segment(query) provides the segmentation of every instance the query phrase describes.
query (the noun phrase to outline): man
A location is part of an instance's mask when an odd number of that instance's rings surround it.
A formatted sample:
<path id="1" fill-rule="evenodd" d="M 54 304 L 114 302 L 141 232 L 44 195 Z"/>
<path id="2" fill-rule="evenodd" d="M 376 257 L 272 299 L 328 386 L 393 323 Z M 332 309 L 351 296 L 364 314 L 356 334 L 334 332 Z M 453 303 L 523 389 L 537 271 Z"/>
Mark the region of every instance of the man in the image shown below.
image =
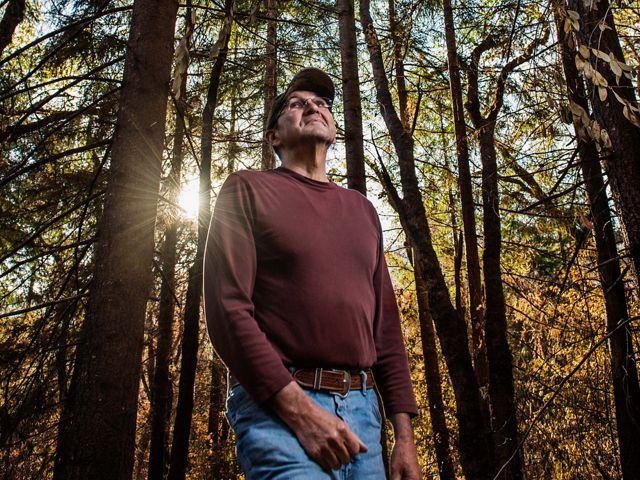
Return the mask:
<path id="1" fill-rule="evenodd" d="M 219 193 L 209 232 L 205 257 L 204 290 L 207 325 L 214 347 L 231 372 L 226 415 L 235 432 L 238 459 L 248 479 L 274 479 L 385 478 L 380 442 L 381 418 L 374 388 L 379 390 L 387 414 L 394 427 L 395 446 L 389 463 L 393 479 L 419 479 L 420 475 L 410 418 L 417 413 L 394 295 L 384 257 L 380 223 L 374 208 L 362 194 L 330 183 L 325 171 L 327 151 L 336 140 L 336 129 L 330 108 L 336 91 L 328 74 L 311 67 L 295 75 L 285 92 L 276 98 L 270 114 L 266 136 L 283 165 L 271 171 L 240 171 L 229 176 Z"/>

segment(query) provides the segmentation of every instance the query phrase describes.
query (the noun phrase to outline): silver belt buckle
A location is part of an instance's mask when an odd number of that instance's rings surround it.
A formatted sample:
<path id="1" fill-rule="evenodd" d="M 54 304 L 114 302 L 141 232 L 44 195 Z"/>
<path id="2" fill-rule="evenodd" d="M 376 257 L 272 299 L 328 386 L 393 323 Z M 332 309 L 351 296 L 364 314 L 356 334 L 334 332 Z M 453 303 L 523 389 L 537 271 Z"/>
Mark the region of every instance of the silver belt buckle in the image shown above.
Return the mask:
<path id="1" fill-rule="evenodd" d="M 349 371 L 345 370 L 331 370 L 334 372 L 338 372 L 343 374 L 342 385 L 342 391 L 330 392 L 345 399 L 351 389 L 351 375 Z"/>

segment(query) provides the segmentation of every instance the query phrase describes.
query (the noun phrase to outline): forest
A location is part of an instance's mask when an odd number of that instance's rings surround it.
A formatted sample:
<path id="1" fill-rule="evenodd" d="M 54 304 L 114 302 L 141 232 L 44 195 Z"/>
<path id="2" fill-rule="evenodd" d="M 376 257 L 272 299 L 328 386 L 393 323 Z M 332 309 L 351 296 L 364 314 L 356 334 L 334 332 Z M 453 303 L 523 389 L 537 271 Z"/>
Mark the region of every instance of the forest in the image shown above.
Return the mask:
<path id="1" fill-rule="evenodd" d="M 4 480 L 243 479 L 235 457 L 233 434 L 225 418 L 227 372 L 209 342 L 202 309 L 202 262 L 209 220 L 222 182 L 234 170 L 275 168 L 279 161 L 264 140 L 265 122 L 274 98 L 301 67 L 314 66 L 329 72 L 338 90 L 333 110 L 339 137 L 329 156 L 331 181 L 366 194 L 379 212 L 420 414 L 413 421 L 423 479 L 640 479 L 639 293 L 640 251 L 640 7 L 638 0 L 335 0 L 0 0 L 0 477 Z M 387 453 L 394 436 L 387 428 L 383 446 Z"/>

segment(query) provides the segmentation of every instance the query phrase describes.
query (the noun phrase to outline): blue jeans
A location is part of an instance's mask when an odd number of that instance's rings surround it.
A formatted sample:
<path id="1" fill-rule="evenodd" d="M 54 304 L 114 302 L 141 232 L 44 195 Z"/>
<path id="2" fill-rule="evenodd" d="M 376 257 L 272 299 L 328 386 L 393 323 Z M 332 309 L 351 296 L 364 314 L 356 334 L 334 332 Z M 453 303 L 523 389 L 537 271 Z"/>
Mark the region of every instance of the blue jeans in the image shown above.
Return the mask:
<path id="1" fill-rule="evenodd" d="M 386 479 L 380 442 L 381 426 L 381 417 L 375 390 L 351 390 L 346 397 L 329 393 L 305 390 L 308 396 L 321 407 L 344 420 L 349 427 L 368 446 L 368 451 L 355 456 L 351 463 L 344 465 L 339 469 L 327 472 L 308 456 L 291 430 L 274 415 L 254 402 L 241 385 L 236 385 L 229 393 L 227 401 L 227 418 L 236 435 L 236 448 L 238 460 L 245 474 L 247 480 L 266 480 L 303 479 L 307 480 Z"/>

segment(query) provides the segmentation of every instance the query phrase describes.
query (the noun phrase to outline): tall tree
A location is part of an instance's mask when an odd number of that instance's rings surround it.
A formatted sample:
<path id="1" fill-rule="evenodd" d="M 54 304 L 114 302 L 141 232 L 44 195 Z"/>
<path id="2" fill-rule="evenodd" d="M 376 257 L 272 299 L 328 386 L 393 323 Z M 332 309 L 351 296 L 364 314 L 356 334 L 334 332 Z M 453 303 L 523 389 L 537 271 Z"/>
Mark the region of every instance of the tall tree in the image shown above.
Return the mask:
<path id="1" fill-rule="evenodd" d="M 439 262 L 432 243 L 431 234 L 417 179 L 412 137 L 410 132 L 405 130 L 393 104 L 385 71 L 380 44 L 370 13 L 370 1 L 362 0 L 360 4 L 360 17 L 372 67 L 378 103 L 398 158 L 403 196 L 399 195 L 389 176 L 383 172 L 384 182 L 391 203 L 398 212 L 402 226 L 420 264 L 419 269 L 427 287 L 430 310 L 436 327 L 455 393 L 459 431 L 459 447 L 462 466 L 465 476 L 476 479 L 489 479 L 494 468 L 494 460 L 487 426 L 483 421 L 480 394 L 467 345 L 466 326 L 463 319 L 453 307 Z"/>
<path id="2" fill-rule="evenodd" d="M 441 376 L 439 368 L 435 334 L 433 323 L 429 310 L 428 293 L 423 277 L 420 272 L 416 270 L 415 274 L 416 290 L 421 338 L 425 372 L 425 380 L 427 387 L 427 398 L 432 428 L 439 476 L 441 480 L 454 479 L 455 475 L 450 450 L 450 437 L 445 418 L 445 409 L 442 395 Z M 415 262 L 414 268 L 419 268 L 419 262 Z"/>
<path id="3" fill-rule="evenodd" d="M 600 127 L 605 129 L 610 140 L 612 149 L 603 159 L 606 173 L 609 178 L 614 200 L 619 212 L 629 256 L 633 266 L 636 282 L 640 284 L 640 191 L 637 187 L 640 183 L 640 163 L 637 158 L 640 153 L 640 114 L 633 85 L 630 79 L 630 69 L 626 64 L 613 16 L 612 7 L 608 0 L 587 3 L 576 0 L 569 0 L 568 5 L 570 10 L 579 17 L 579 29 L 575 32 L 578 42 L 587 58 L 578 59 L 584 74 L 589 79 L 590 97 L 594 115 Z"/>
<path id="4" fill-rule="evenodd" d="M 168 216 L 161 253 L 161 274 L 162 280 L 157 325 L 158 332 L 151 395 L 151 404 L 150 421 L 151 425 L 148 476 L 148 480 L 162 480 L 165 474 L 167 446 L 166 439 L 171 410 L 171 389 L 170 368 L 176 298 L 175 287 L 178 233 L 180 215 L 176 206 L 179 195 L 183 158 L 183 148 L 186 125 L 185 117 L 187 112 L 186 94 L 190 39 L 193 29 L 191 2 L 187 0 L 188 7 L 185 11 L 185 33 L 180 42 L 174 81 L 177 87 L 174 91 L 175 111 L 175 128 L 171 161 L 171 167 L 167 180 Z"/>
<path id="5" fill-rule="evenodd" d="M 339 17 L 340 47 L 343 95 L 345 142 L 347 173 L 347 183 L 349 188 L 357 190 L 366 196 L 366 178 L 364 156 L 361 98 L 360 95 L 355 21 L 354 0 L 337 0 L 337 5 Z"/>
<path id="6" fill-rule="evenodd" d="M 518 425 L 516 413 L 513 373 L 513 360 L 507 338 L 507 320 L 501 268 L 501 250 L 502 246 L 497 157 L 495 134 L 497 118 L 504 104 L 504 94 L 509 75 L 518 67 L 530 59 L 537 47 L 545 42 L 548 35 L 547 29 L 544 35 L 532 41 L 526 48 L 523 54 L 510 61 L 500 70 L 492 96 L 492 103 L 485 113 L 481 112 L 479 84 L 480 61 L 482 54 L 500 44 L 497 37 L 489 35 L 474 48 L 468 73 L 467 110 L 477 133 L 482 167 L 482 182 L 484 245 L 482 260 L 485 294 L 485 336 L 489 369 L 489 394 L 491 405 L 491 420 L 497 457 L 500 465 L 505 466 L 505 478 L 522 478 L 522 460 L 518 445 Z"/>
<path id="7" fill-rule="evenodd" d="M 416 296 L 420 328 L 429 410 L 439 475 L 441 479 L 453 479 L 455 475 L 451 458 L 449 442 L 450 435 L 446 424 L 444 404 L 441 385 L 441 377 L 438 362 L 435 333 L 432 318 L 429 311 L 428 291 L 422 274 L 420 270 L 420 262 L 413 261 Z M 398 108 L 402 125 L 407 132 L 411 131 L 406 82 L 404 60 L 402 53 L 405 35 L 400 32 L 400 28 L 396 18 L 395 0 L 389 0 L 389 20 L 392 37 L 396 78 L 396 86 L 398 97 Z"/>
<path id="8" fill-rule="evenodd" d="M 184 480 L 188 463 L 189 440 L 192 421 L 195 379 L 199 344 L 199 330 L 202 289 L 202 278 L 204 251 L 211 212 L 211 175 L 212 153 L 212 134 L 214 114 L 218 101 L 219 86 L 227 56 L 233 21 L 233 0 L 225 0 L 225 17 L 214 50 L 217 55 L 212 67 L 207 95 L 202 117 L 202 135 L 199 183 L 198 229 L 196 255 L 193 264 L 190 269 L 185 304 L 179 386 L 168 480 Z"/>
<path id="9" fill-rule="evenodd" d="M 151 272 L 155 225 L 164 138 L 168 85 L 173 48 L 174 30 L 178 3 L 174 0 L 136 0 L 134 4 L 118 117 L 112 152 L 109 179 L 96 249 L 95 267 L 81 339 L 76 352 L 76 362 L 70 389 L 61 419 L 54 474 L 55 479 L 129 479 L 132 473 L 138 393 L 144 332 L 145 309 L 152 282 Z"/>
<path id="10" fill-rule="evenodd" d="M 484 311 L 481 275 L 476 229 L 475 210 L 471 178 L 469 156 L 469 150 L 463 104 L 463 94 L 460 76 L 460 69 L 455 32 L 455 27 L 451 0 L 443 0 L 443 6 L 447 52 L 447 60 L 456 147 L 458 174 L 458 184 L 460 196 L 466 258 L 467 278 L 469 293 L 469 308 L 472 337 L 474 367 L 479 384 L 486 391 L 488 387 L 488 369 L 486 353 L 486 344 L 484 336 Z M 488 418 L 488 403 L 483 395 L 483 407 Z"/>
<path id="11" fill-rule="evenodd" d="M 601 285 L 604 294 L 609 340 L 609 349 L 620 457 L 623 479 L 640 479 L 640 389 L 628 313 L 626 295 L 610 210 L 608 196 L 600 165 L 596 142 L 584 124 L 589 112 L 588 97 L 575 63 L 577 52 L 569 43 L 570 33 L 564 30 L 564 21 L 567 17 L 566 6 L 556 0 L 554 7 L 554 18 L 558 35 L 558 47 L 567 84 L 567 92 L 572 112 L 572 116 L 581 168 L 591 212 Z M 603 151 L 608 151 L 606 144 Z"/>
<path id="12" fill-rule="evenodd" d="M 263 129 L 266 127 L 270 110 L 277 91 L 277 10 L 276 0 L 266 0 L 267 14 L 267 29 L 264 78 L 264 92 Z M 273 149 L 268 143 L 263 141 L 262 144 L 262 170 L 271 169 L 275 167 L 275 158 Z"/>

